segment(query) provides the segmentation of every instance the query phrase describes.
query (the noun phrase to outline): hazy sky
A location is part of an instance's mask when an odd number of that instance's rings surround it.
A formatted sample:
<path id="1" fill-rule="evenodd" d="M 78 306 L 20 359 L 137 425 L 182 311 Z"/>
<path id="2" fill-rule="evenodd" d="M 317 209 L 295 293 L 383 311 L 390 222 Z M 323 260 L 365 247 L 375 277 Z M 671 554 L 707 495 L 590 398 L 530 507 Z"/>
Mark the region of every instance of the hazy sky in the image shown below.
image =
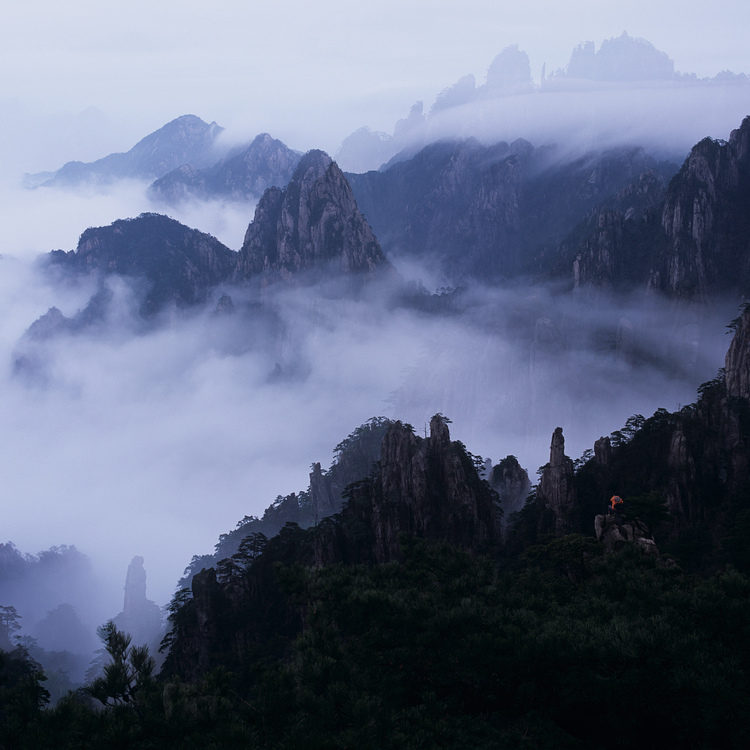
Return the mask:
<path id="1" fill-rule="evenodd" d="M 11 354 L 25 328 L 54 304 L 70 316 L 87 301 L 85 291 L 62 291 L 41 283 L 27 262 L 52 248 L 73 249 L 82 230 L 151 209 L 141 184 L 117 185 L 103 193 L 18 190 L 17 175 L 129 149 L 140 138 L 181 114 L 192 113 L 250 138 L 265 130 L 300 150 L 316 147 L 335 153 L 344 137 L 362 125 L 389 132 L 417 99 L 428 109 L 439 92 L 471 72 L 480 85 L 493 58 L 511 43 L 529 53 L 533 77 L 566 65 L 576 44 L 628 34 L 646 39 L 673 58 L 677 70 L 710 77 L 725 69 L 750 74 L 750 4 L 745 0 L 715 0 L 712 4 L 667 0 L 512 1 L 382 0 L 371 3 L 281 0 L 275 2 L 168 0 L 5 0 L 0 7 L 0 199 L 3 221 L 0 267 L 0 419 L 3 537 L 32 553 L 56 544 L 75 544 L 92 556 L 112 583 L 112 607 L 118 607 L 127 564 L 134 555 L 145 556 L 153 597 L 164 603 L 192 554 L 209 552 L 217 538 L 246 513 L 259 513 L 279 494 L 306 488 L 310 462 L 330 463 L 332 447 L 369 416 L 394 415 L 392 393 L 425 392 L 425 384 L 412 373 L 441 339 L 441 332 L 413 318 L 379 320 L 349 312 L 305 340 L 313 373 L 307 383 L 273 391 L 265 384 L 269 363 L 254 356 L 226 356 L 213 348 L 200 324 L 139 338 L 81 339 L 54 351 L 55 383 L 47 392 L 28 390 L 10 377 Z M 572 456 L 621 424 L 632 413 L 692 400 L 694 385 L 682 382 L 676 391 L 662 375 L 651 373 L 619 392 L 616 414 L 598 415 L 584 435 L 565 425 Z M 454 420 L 454 437 L 497 460 L 510 451 L 520 454 L 532 476 L 548 445 L 548 431 L 537 445 L 516 447 L 514 424 L 473 424 L 434 382 L 424 417 L 441 410 Z M 187 206 L 174 218 L 212 233 L 237 250 L 254 206 Z M 504 342 L 468 338 L 459 326 L 450 339 L 490 353 L 477 373 L 475 407 L 481 411 L 485 391 L 499 400 L 493 368 Z M 447 343 L 439 352 L 447 380 L 460 383 L 465 376 Z M 707 369 L 720 365 L 721 355 L 711 350 Z M 365 324 L 356 330 L 342 323 L 350 317 Z M 700 135 L 729 136 L 723 125 L 719 131 Z M 417 410 L 405 416 L 419 426 Z M 600 367 L 604 383 L 611 362 Z"/>
<path id="2" fill-rule="evenodd" d="M 266 130 L 298 149 L 320 147 L 334 153 L 344 136 L 363 125 L 389 132 L 417 99 L 430 106 L 438 92 L 470 72 L 481 83 L 494 56 L 513 43 L 530 55 L 533 76 L 538 80 L 544 63 L 548 71 L 566 66 L 573 48 L 582 41 L 601 42 L 624 32 L 646 39 L 673 58 L 677 70 L 711 77 L 723 69 L 750 73 L 750 5 L 744 0 L 716 0 L 712 3 L 678 0 L 575 0 L 565 3 L 554 0 L 466 0 L 379 0 L 371 3 L 295 0 L 264 2 L 173 0 L 71 0 L 7 0 L 0 11 L 0 111 L 5 121 L 0 133 L 17 139 L 27 133 L 40 135 L 35 151 L 27 154 L 25 170 L 56 168 L 58 164 L 39 163 L 44 158 L 88 160 L 113 150 L 126 150 L 141 136 L 179 115 L 189 113 L 241 129 L 251 136 Z M 78 119 L 53 122 L 49 117 L 62 114 Z M 56 123 L 57 137 L 48 135 Z M 28 123 L 18 131 L 18 119 Z"/>

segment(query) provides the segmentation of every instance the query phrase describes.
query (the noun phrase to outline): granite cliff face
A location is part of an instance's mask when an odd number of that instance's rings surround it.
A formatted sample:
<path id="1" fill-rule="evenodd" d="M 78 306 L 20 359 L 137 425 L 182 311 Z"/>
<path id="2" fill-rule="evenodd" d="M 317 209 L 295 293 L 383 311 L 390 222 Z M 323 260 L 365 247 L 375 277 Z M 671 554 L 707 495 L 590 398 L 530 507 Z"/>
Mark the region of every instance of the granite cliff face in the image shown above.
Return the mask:
<path id="1" fill-rule="evenodd" d="M 400 558 L 400 535 L 447 542 L 469 551 L 478 551 L 499 542 L 496 493 L 479 477 L 474 461 L 461 444 L 451 441 L 446 420 L 438 414 L 430 421 L 430 438 L 418 438 L 410 426 L 397 422 L 389 425 L 382 443 L 380 461 L 371 476 L 349 486 L 346 505 L 339 514 L 306 531 L 290 523 L 263 545 L 261 553 L 240 555 L 194 575 L 191 594 L 174 623 L 166 669 L 191 679 L 226 660 L 239 660 L 257 644 L 281 636 L 293 637 L 303 625 L 303 615 L 278 584 L 278 564 L 320 565 L 338 563 L 379 563 Z"/>
<path id="2" fill-rule="evenodd" d="M 575 519 L 576 505 L 575 476 L 573 462 L 564 452 L 563 428 L 557 427 L 553 433 L 550 451 L 550 462 L 543 470 L 537 490 L 537 497 L 546 509 L 540 531 L 561 536 L 576 529 L 577 524 Z"/>
<path id="3" fill-rule="evenodd" d="M 211 167 L 200 169 L 191 164 L 186 164 L 166 174 L 151 185 L 149 192 L 151 197 L 172 205 L 188 199 L 228 198 L 234 200 L 245 200 L 260 197 L 266 189 L 274 186 L 283 188 L 289 182 L 300 159 L 301 155 L 264 132 L 257 136 L 249 146 L 229 154 Z"/>
<path id="4" fill-rule="evenodd" d="M 750 143 L 750 116 L 744 120 L 739 129 L 733 130 L 727 143 L 705 139 L 696 145 L 669 186 L 662 214 L 662 227 L 666 240 L 664 248 L 653 264 L 649 282 L 650 286 L 674 296 L 700 297 L 725 292 L 746 292 L 750 287 Z"/>
<path id="5" fill-rule="evenodd" d="M 735 332 L 725 359 L 725 370 L 724 379 L 728 396 L 736 398 L 750 399 L 750 329 L 750 318 L 747 305 L 745 307 L 743 313 L 735 322 Z"/>
<path id="6" fill-rule="evenodd" d="M 131 635 L 134 645 L 142 645 L 157 646 L 164 634 L 164 625 L 162 620 L 160 608 L 146 596 L 146 582 L 147 578 L 143 557 L 137 556 L 132 559 L 127 571 L 124 595 L 123 610 L 113 620 L 118 629 Z"/>
<path id="7" fill-rule="evenodd" d="M 348 505 L 342 513 L 342 521 L 363 530 L 357 538 L 349 537 L 334 527 L 322 531 L 315 548 L 316 564 L 329 564 L 337 561 L 382 563 L 400 557 L 399 535 L 404 534 L 419 538 L 444 541 L 470 551 L 485 548 L 500 541 L 497 495 L 479 476 L 476 467 L 462 445 L 452 442 L 446 420 L 438 414 L 431 419 L 429 438 L 419 438 L 409 426 L 396 422 L 390 426 L 383 440 L 378 470 L 372 477 L 348 488 Z"/>
<path id="8" fill-rule="evenodd" d="M 649 245 L 658 241 L 659 222 L 667 184 L 664 173 L 655 169 L 649 169 L 638 176 L 637 181 L 630 184 L 596 209 L 574 229 L 557 250 L 565 259 L 565 267 L 572 262 L 573 283 L 576 288 L 591 286 L 608 289 L 622 289 L 644 285 L 644 271 L 650 261 L 651 253 Z"/>
<path id="9" fill-rule="evenodd" d="M 648 419 L 636 414 L 627 427 L 595 442 L 592 456 L 575 470 L 572 462 L 564 456 L 561 431 L 556 430 L 553 437 L 550 463 L 543 471 L 532 506 L 524 509 L 527 535 L 577 533 L 590 534 L 591 519 L 602 513 L 610 496 L 618 493 L 625 501 L 625 513 L 647 522 L 660 543 L 675 543 L 701 534 L 707 555 L 711 549 L 709 539 L 747 508 L 748 477 L 750 469 L 750 313 L 747 308 L 736 322 L 735 335 L 726 357 L 726 367 L 715 379 L 701 386 L 698 402 L 672 414 L 661 408 Z"/>
<path id="10" fill-rule="evenodd" d="M 638 286 L 661 292 L 672 298 L 703 300 L 720 295 L 730 295 L 740 299 L 750 291 L 750 137 L 750 118 L 746 118 L 726 143 L 706 138 L 694 147 L 681 168 L 665 188 L 664 174 L 653 170 L 645 172 L 631 185 L 594 211 L 560 244 L 558 273 L 571 265 L 575 285 L 623 288 Z"/>
<path id="11" fill-rule="evenodd" d="M 349 176 L 356 199 L 387 252 L 395 256 L 416 257 L 437 267 L 455 284 L 472 277 L 491 282 L 524 274 L 547 276 L 556 264 L 556 248 L 592 210 L 639 181 L 641 174 L 658 168 L 656 161 L 640 149 L 618 149 L 573 160 L 548 148 L 535 149 L 525 141 L 484 146 L 473 140 L 431 144 L 409 159 L 394 162 L 382 171 Z M 570 273 L 569 263 L 562 273 Z"/>
<path id="12" fill-rule="evenodd" d="M 409 256 L 427 260 L 456 282 L 468 275 L 495 278 L 514 275 L 519 268 L 521 247 L 519 205 L 524 170 L 522 164 L 531 147 L 522 141 L 509 146 L 505 143 L 486 148 L 473 140 L 459 143 L 438 143 L 426 147 L 411 159 L 394 164 L 384 171 L 349 176 L 358 203 L 389 254 Z"/>
<path id="13" fill-rule="evenodd" d="M 504 538 L 512 527 L 510 518 L 513 514 L 522 509 L 531 491 L 531 484 L 526 470 L 521 467 L 515 456 L 508 456 L 491 469 L 488 481 L 493 490 L 497 493 L 501 509 L 503 514 L 500 520 Z"/>
<path id="14" fill-rule="evenodd" d="M 119 220 L 107 227 L 87 229 L 81 236 L 76 251 L 54 251 L 49 256 L 50 263 L 71 272 L 93 272 L 103 275 L 116 274 L 144 281 L 144 298 L 141 304 L 141 314 L 148 318 L 170 303 L 183 307 L 205 302 L 211 289 L 228 278 L 236 261 L 236 254 L 212 236 L 187 227 L 172 219 L 158 214 L 144 214 L 134 219 Z"/>
<path id="15" fill-rule="evenodd" d="M 346 274 L 364 277 L 390 267 L 373 232 L 357 207 L 350 185 L 336 164 L 322 151 L 310 151 L 303 157 L 286 189 L 272 188 L 266 191 L 257 206 L 254 219 L 248 228 L 233 277 L 235 281 L 244 282 L 254 277 L 261 277 L 264 282 L 301 280 L 304 275 L 319 279 L 326 275 Z"/>

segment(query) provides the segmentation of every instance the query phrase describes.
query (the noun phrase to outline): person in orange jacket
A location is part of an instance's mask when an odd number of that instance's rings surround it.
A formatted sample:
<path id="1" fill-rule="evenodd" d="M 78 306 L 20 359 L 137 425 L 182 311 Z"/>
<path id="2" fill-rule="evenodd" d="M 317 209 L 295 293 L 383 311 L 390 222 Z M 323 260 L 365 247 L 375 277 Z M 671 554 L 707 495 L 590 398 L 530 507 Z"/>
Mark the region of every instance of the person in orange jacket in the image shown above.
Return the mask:
<path id="1" fill-rule="evenodd" d="M 619 526 L 622 524 L 622 511 L 624 508 L 624 502 L 620 496 L 615 495 L 610 499 L 608 511 L 610 515 L 614 514 L 616 524 Z"/>

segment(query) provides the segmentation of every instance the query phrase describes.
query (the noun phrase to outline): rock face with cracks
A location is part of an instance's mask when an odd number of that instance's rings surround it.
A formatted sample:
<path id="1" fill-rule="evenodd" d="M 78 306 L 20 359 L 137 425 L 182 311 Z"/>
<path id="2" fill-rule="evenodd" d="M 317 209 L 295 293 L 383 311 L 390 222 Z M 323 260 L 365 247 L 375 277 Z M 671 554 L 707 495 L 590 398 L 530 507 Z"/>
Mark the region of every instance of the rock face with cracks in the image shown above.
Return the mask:
<path id="1" fill-rule="evenodd" d="M 662 228 L 667 240 L 652 269 L 649 285 L 672 296 L 685 297 L 701 297 L 734 290 L 746 292 L 750 283 L 750 264 L 748 253 L 750 244 L 750 120 L 747 116 L 739 128 L 733 131 L 727 143 L 706 139 L 694 146 L 680 171 L 670 183 L 662 214 Z"/>
<path id="2" fill-rule="evenodd" d="M 575 525 L 572 516 L 576 503 L 576 498 L 573 461 L 565 455 L 564 450 L 565 446 L 562 427 L 557 427 L 553 433 L 550 452 L 550 463 L 543 469 L 538 489 L 538 495 L 551 513 L 547 526 L 551 527 L 547 530 L 557 536 L 561 536 L 575 529 Z"/>
<path id="3" fill-rule="evenodd" d="M 616 552 L 629 542 L 634 543 L 648 556 L 659 557 L 659 551 L 653 538 L 646 524 L 637 519 L 632 519 L 618 525 L 615 521 L 614 516 L 598 515 L 595 519 L 595 530 L 597 538 L 602 541 L 607 552 Z"/>
<path id="4" fill-rule="evenodd" d="M 390 267 L 369 225 L 357 207 L 350 185 L 336 164 L 322 151 L 310 151 L 302 158 L 290 182 L 284 190 L 273 188 L 266 191 L 257 206 L 254 219 L 248 228 L 233 279 L 241 282 L 260 275 L 264 283 L 299 279 L 304 275 L 320 278 L 322 272 L 368 276 L 379 270 Z"/>
<path id="5" fill-rule="evenodd" d="M 146 596 L 146 583 L 147 577 L 144 565 L 144 558 L 138 555 L 132 559 L 127 571 L 124 596 L 123 611 L 113 619 L 119 630 L 131 634 L 135 645 L 157 645 L 163 634 L 164 629 L 159 607 Z"/>
<path id="6" fill-rule="evenodd" d="M 370 476 L 349 486 L 346 505 L 337 516 L 323 520 L 315 527 L 305 531 L 290 524 L 266 544 L 264 551 L 247 568 L 231 571 L 228 565 L 202 570 L 192 580 L 192 597 L 173 624 L 172 646 L 165 670 L 191 678 L 226 660 L 236 660 L 260 643 L 282 635 L 293 637 L 302 625 L 302 615 L 278 586 L 276 571 L 278 564 L 325 565 L 339 563 L 381 563 L 400 558 L 402 536 L 449 543 L 469 551 L 477 551 L 499 542 L 496 493 L 479 476 L 474 462 L 461 443 L 451 441 L 447 420 L 438 414 L 431 420 L 429 437 L 419 438 L 408 425 L 396 422 L 389 425 L 382 443 L 380 462 Z"/>
<path id="7" fill-rule="evenodd" d="M 155 181 L 149 190 L 151 197 L 173 205 L 190 198 L 196 199 L 229 198 L 235 200 L 244 200 L 260 197 L 265 190 L 273 186 L 283 188 L 290 181 L 301 155 L 266 133 L 258 135 L 245 149 L 232 152 L 211 167 L 200 169 L 191 164 L 184 164 Z"/>
<path id="8" fill-rule="evenodd" d="M 531 490 L 531 484 L 526 470 L 521 467 L 515 456 L 508 456 L 491 469 L 489 480 L 490 486 L 497 492 L 502 512 L 501 525 L 504 538 L 509 531 L 510 516 L 523 508 Z"/>
<path id="9" fill-rule="evenodd" d="M 431 419 L 429 438 L 419 438 L 407 425 L 397 422 L 390 427 L 383 440 L 379 470 L 371 480 L 359 483 L 350 492 L 348 511 L 371 531 L 367 539 L 367 549 L 360 549 L 358 555 L 379 563 L 398 558 L 400 551 L 399 536 L 403 534 L 420 538 L 444 541 L 467 550 L 477 550 L 499 541 L 499 526 L 495 492 L 479 476 L 472 460 L 461 444 L 451 441 L 447 421 L 438 414 Z M 321 564 L 335 561 L 334 545 L 319 550 L 317 562 Z M 355 549 L 345 548 L 343 554 L 355 554 Z"/>

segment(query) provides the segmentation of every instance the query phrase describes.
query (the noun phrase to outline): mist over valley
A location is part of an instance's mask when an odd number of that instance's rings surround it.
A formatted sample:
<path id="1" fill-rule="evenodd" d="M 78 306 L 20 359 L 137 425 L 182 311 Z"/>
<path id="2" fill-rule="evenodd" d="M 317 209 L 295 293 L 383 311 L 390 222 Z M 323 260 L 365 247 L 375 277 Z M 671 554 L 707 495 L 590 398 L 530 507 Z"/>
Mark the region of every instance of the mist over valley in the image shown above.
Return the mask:
<path id="1" fill-rule="evenodd" d="M 629 484 L 657 533 L 631 528 L 629 542 L 678 549 L 681 534 L 705 521 L 716 539 L 740 507 L 744 455 L 744 304 L 750 291 L 750 79 L 743 73 L 686 74 L 650 42 L 626 34 L 575 47 L 565 67 L 543 67 L 540 77 L 520 45 L 503 46 L 480 82 L 470 73 L 407 108 L 387 133 L 385 108 L 374 128 L 334 117 L 326 138 L 312 117 L 308 129 L 228 109 L 227 125 L 181 112 L 119 152 L 66 151 L 87 130 L 109 144 L 107 119 L 90 112 L 75 120 L 69 140 L 37 147 L 41 120 L 29 117 L 28 168 L 10 145 L 2 145 L 4 231 L 0 246 L 0 388 L 4 508 L 0 556 L 1 650 L 21 644 L 53 677 L 53 700 L 82 683 L 102 687 L 103 651 L 95 658 L 97 628 L 109 620 L 157 654 L 166 675 L 198 684 L 208 666 L 232 665 L 226 642 L 243 655 L 293 641 L 308 625 L 281 592 L 297 572 L 278 583 L 271 573 L 274 563 L 328 571 L 328 565 L 399 565 L 423 554 L 399 534 L 527 563 L 535 546 L 577 534 L 592 537 L 597 499 Z M 622 469 L 656 432 L 651 474 Z M 708 574 L 724 552 L 697 561 L 686 553 L 680 564 Z"/>

